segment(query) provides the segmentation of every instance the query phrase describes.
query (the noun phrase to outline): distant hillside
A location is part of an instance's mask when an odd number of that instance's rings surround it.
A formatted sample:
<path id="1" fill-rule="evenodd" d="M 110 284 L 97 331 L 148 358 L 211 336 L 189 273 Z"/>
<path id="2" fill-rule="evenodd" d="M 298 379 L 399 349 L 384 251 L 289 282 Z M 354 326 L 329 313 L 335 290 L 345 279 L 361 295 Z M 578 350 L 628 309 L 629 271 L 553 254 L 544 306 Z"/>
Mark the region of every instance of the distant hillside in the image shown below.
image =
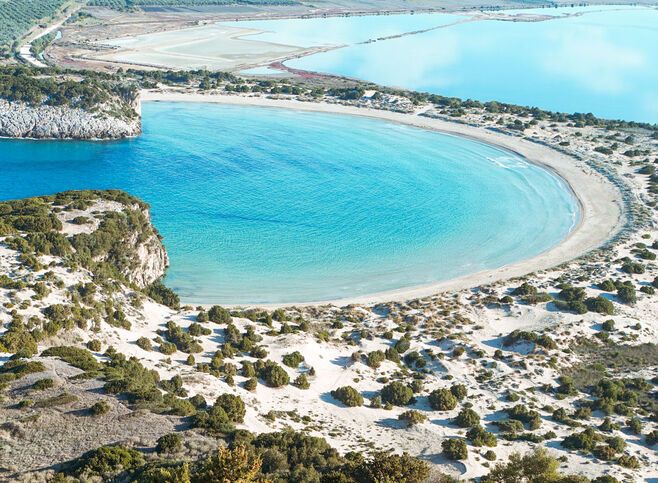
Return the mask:
<path id="1" fill-rule="evenodd" d="M 300 2 L 293 0 L 92 0 L 87 3 L 91 6 L 103 6 L 118 9 L 126 9 L 138 7 L 155 7 L 159 6 L 166 7 L 183 7 L 213 5 L 230 5 L 235 4 L 258 5 L 281 5 L 296 4 Z"/>
<path id="2" fill-rule="evenodd" d="M 17 41 L 29 31 L 33 27 L 41 22 L 46 22 L 58 13 L 70 0 L 0 0 L 0 55 L 7 56 L 12 50 L 16 50 L 17 46 Z"/>

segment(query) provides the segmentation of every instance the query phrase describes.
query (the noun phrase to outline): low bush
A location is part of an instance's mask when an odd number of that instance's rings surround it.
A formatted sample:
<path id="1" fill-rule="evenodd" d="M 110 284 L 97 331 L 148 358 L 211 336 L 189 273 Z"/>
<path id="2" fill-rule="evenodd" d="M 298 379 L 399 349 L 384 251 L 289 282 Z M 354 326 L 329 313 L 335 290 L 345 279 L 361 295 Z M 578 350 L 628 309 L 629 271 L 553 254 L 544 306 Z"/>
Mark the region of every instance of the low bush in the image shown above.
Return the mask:
<path id="1" fill-rule="evenodd" d="M 177 433 L 171 433 L 162 436 L 157 440 L 156 449 L 157 453 L 173 453 L 177 452 L 181 450 L 183 446 L 183 439 L 181 435 Z"/>
<path id="2" fill-rule="evenodd" d="M 77 368 L 87 371 L 92 371 L 99 370 L 101 366 L 94 357 L 87 349 L 83 349 L 71 346 L 58 346 L 47 349 L 41 353 L 41 357 L 56 357 Z"/>
<path id="3" fill-rule="evenodd" d="M 454 420 L 454 423 L 460 427 L 467 428 L 473 428 L 479 426 L 480 422 L 480 417 L 477 412 L 470 408 L 463 408 Z"/>
<path id="4" fill-rule="evenodd" d="M 351 407 L 355 407 L 362 406 L 364 401 L 362 395 L 354 388 L 350 386 L 343 386 L 331 391 L 331 396 L 335 399 L 341 402 L 346 406 Z"/>
<path id="5" fill-rule="evenodd" d="M 409 410 L 402 413 L 398 416 L 398 419 L 406 423 L 407 427 L 409 427 L 426 422 L 429 419 L 424 414 L 418 411 L 414 410 Z"/>
<path id="6" fill-rule="evenodd" d="M 237 423 L 243 423 L 246 412 L 245 405 L 240 396 L 230 394 L 223 394 L 218 397 L 215 402 L 215 406 L 221 407 L 227 415 L 230 421 Z"/>
<path id="7" fill-rule="evenodd" d="M 95 403 L 91 406 L 89 410 L 91 415 L 96 416 L 102 415 L 108 413 L 111 408 L 110 404 L 107 402 L 103 400 L 102 400 Z"/>
<path id="8" fill-rule="evenodd" d="M 464 460 L 468 458 L 468 450 L 465 441 L 461 439 L 450 438 L 446 439 L 442 442 L 442 446 L 443 454 L 450 460 Z"/>
<path id="9" fill-rule="evenodd" d="M 429 403 L 432 409 L 440 411 L 448 411 L 453 409 L 458 405 L 458 400 L 456 396 L 450 390 L 443 388 L 437 389 L 431 392 L 428 398 Z"/>
<path id="10" fill-rule="evenodd" d="M 260 378 L 264 381 L 267 386 L 275 388 L 281 387 L 287 385 L 289 382 L 289 376 L 285 370 L 273 361 L 266 361 L 263 366 L 258 372 Z"/>
<path id="11" fill-rule="evenodd" d="M 296 351 L 289 354 L 284 355 L 282 359 L 283 363 L 287 366 L 293 368 L 297 368 L 304 360 L 303 356 L 300 352 Z"/>
<path id="12" fill-rule="evenodd" d="M 411 403 L 414 399 L 412 390 L 409 386 L 397 381 L 395 381 L 383 387 L 381 391 L 381 400 L 385 403 L 400 406 L 404 406 Z"/>

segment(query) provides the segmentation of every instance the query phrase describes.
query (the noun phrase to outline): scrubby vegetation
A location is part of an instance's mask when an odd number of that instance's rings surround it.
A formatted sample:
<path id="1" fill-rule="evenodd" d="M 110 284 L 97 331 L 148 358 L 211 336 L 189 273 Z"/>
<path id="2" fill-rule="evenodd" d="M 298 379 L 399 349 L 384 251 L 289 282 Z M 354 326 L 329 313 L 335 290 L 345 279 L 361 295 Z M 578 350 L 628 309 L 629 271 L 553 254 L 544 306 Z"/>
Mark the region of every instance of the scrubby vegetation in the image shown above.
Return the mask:
<path id="1" fill-rule="evenodd" d="M 427 464 L 405 454 L 397 455 L 377 452 L 367 459 L 362 454 L 352 453 L 342 457 L 322 439 L 291 431 L 255 435 L 247 432 L 236 434 L 228 446 L 223 446 L 198 460 L 186 462 L 163 459 L 147 464 L 143 455 L 134 449 L 123 446 L 106 446 L 90 452 L 69 464 L 62 474 L 84 479 L 98 478 L 109 479 L 130 479 L 142 482 L 162 481 L 193 482 L 224 481 L 247 483 L 261 481 L 332 481 L 357 482 L 394 481 L 404 483 L 422 483 L 429 475 L 429 468 Z M 170 455 L 180 449 L 182 442 L 175 434 L 163 436 L 158 442 L 156 449 L 159 453 Z"/>
<path id="2" fill-rule="evenodd" d="M 67 73 L 54 69 L 35 69 L 23 66 L 0 66 L 0 98 L 12 102 L 23 102 L 32 106 L 63 106 L 82 109 L 98 113 L 102 104 L 108 107 L 107 111 L 122 118 L 132 119 L 138 116 L 132 105 L 137 96 L 137 90 L 134 85 L 106 75 L 89 73 L 85 73 L 81 81 L 78 75 L 61 75 Z"/>
<path id="3" fill-rule="evenodd" d="M 350 386 L 344 386 L 331 391 L 331 396 L 336 399 L 343 403 L 345 406 L 352 407 L 362 406 L 364 401 L 362 395 L 354 388 Z"/>
<path id="4" fill-rule="evenodd" d="M 41 22 L 46 22 L 52 19 L 62 8 L 66 4 L 65 0 L 7 0 L 0 3 L 0 55 L 7 55 L 18 48 L 18 40 L 22 38 L 31 28 Z"/>

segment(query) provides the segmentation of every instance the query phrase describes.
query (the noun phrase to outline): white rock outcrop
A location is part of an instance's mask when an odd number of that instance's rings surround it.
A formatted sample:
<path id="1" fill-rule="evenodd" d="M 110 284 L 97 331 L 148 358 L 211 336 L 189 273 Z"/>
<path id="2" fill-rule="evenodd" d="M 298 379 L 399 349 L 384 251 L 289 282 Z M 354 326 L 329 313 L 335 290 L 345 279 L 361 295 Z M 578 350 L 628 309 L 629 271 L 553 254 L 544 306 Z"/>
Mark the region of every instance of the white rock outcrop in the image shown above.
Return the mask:
<path id="1" fill-rule="evenodd" d="M 117 139 L 136 136 L 141 133 L 141 119 L 138 114 L 133 118 L 119 118 L 103 112 L 96 113 L 77 108 L 72 108 L 57 106 L 41 106 L 33 107 L 21 102 L 11 102 L 0 99 L 0 137 L 47 139 Z"/>

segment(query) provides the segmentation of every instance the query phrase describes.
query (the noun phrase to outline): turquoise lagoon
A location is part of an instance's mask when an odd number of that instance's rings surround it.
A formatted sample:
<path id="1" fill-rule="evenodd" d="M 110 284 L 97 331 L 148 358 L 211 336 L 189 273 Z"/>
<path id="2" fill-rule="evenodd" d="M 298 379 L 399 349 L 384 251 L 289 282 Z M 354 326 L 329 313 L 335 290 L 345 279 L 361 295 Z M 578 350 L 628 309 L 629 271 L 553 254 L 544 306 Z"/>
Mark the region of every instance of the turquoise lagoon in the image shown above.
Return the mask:
<path id="1" fill-rule="evenodd" d="M 658 123 L 658 65 L 655 48 L 658 44 L 658 9 L 642 7 L 596 7 L 585 8 L 536 9 L 508 12 L 513 13 L 552 15 L 554 19 L 538 22 L 487 20 L 461 23 L 468 15 L 431 14 L 261 21 L 233 23 L 268 31 L 252 38 L 301 45 L 346 45 L 340 48 L 285 62 L 290 67 L 363 79 L 385 85 L 484 101 L 494 100 L 564 112 L 591 112 L 601 117 Z M 439 27 L 429 31 L 366 43 L 362 42 L 432 28 Z"/>
<path id="2" fill-rule="evenodd" d="M 144 134 L 136 139 L 111 142 L 69 142 L 0 140 L 0 198 L 11 199 L 71 189 L 122 188 L 151 204 L 154 223 L 161 232 L 172 261 L 167 280 L 186 302 L 237 304 L 317 301 L 355 296 L 436 282 L 529 258 L 552 247 L 566 237 L 578 219 L 579 210 L 570 190 L 556 176 L 506 151 L 470 140 L 367 118 L 262 108 L 178 103 L 144 103 Z"/>

